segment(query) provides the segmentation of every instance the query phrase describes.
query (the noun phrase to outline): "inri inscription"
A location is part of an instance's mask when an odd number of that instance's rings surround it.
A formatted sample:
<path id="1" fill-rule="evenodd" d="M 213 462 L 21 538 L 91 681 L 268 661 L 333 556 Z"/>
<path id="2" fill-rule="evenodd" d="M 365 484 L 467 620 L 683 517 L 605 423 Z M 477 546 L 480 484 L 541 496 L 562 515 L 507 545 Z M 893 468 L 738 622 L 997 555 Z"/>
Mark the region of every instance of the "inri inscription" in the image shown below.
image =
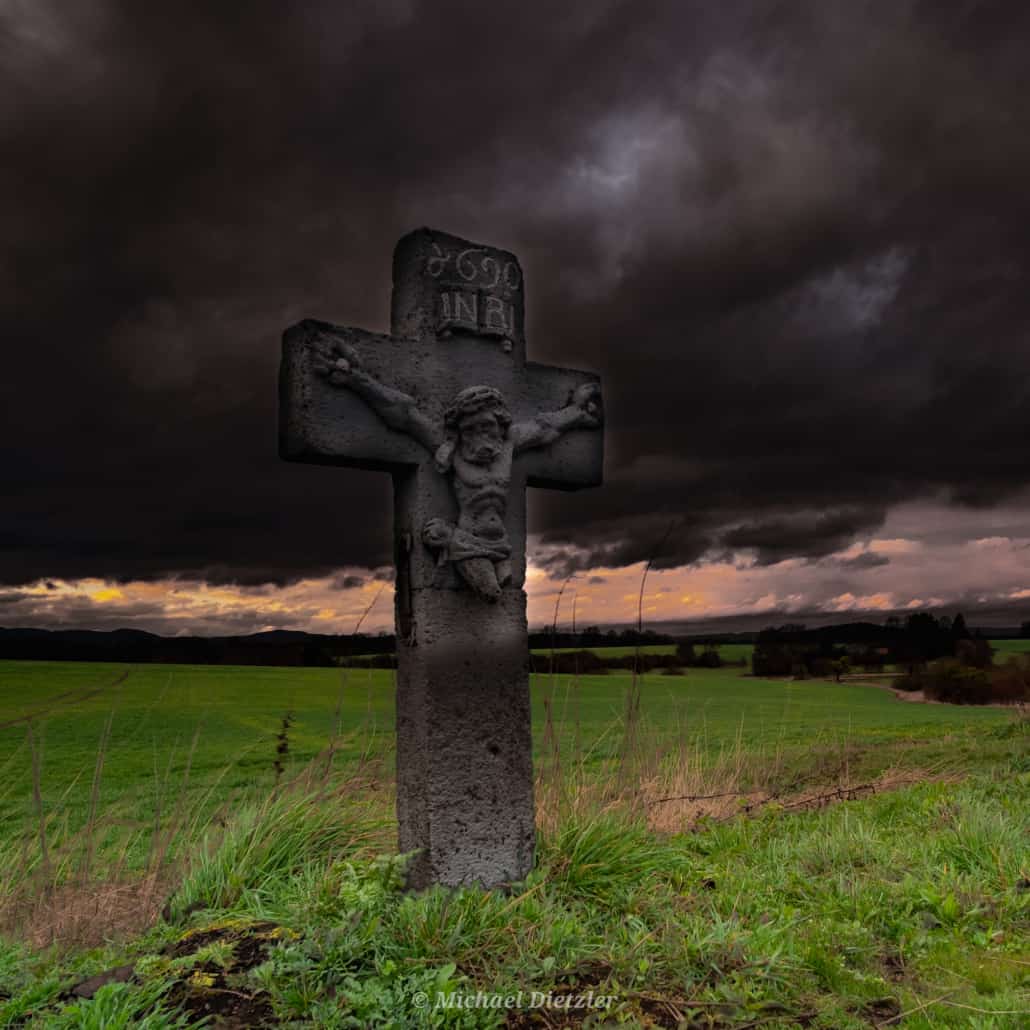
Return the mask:
<path id="1" fill-rule="evenodd" d="M 426 273 L 439 281 L 437 329 L 445 336 L 453 331 L 467 331 L 500 338 L 509 350 L 515 330 L 515 305 L 512 298 L 522 287 L 521 271 L 516 260 L 501 260 L 485 247 L 446 248 L 434 242 L 431 255 L 426 261 Z"/>

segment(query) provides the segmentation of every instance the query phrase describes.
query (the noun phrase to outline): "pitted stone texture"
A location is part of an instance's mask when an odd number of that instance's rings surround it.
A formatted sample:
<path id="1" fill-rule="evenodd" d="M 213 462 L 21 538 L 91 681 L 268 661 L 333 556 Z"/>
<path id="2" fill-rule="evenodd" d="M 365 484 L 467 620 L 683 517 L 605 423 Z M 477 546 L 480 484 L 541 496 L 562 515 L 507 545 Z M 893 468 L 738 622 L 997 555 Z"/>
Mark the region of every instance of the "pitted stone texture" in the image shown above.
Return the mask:
<path id="1" fill-rule="evenodd" d="M 524 878 L 532 866 L 535 833 L 529 692 L 527 682 L 525 593 L 509 588 L 496 605 L 470 605 L 464 592 L 420 591 L 414 606 L 420 611 L 431 605 L 434 619 L 420 636 L 417 657 L 407 645 L 400 644 L 399 658 L 405 670 L 398 680 L 398 813 L 401 851 L 422 849 L 410 873 L 413 886 L 434 884 L 495 886 Z"/>
<path id="2" fill-rule="evenodd" d="M 403 237 L 395 249 L 391 336 L 309 320 L 286 330 L 280 384 L 280 452 L 285 459 L 390 471 L 394 478 L 394 547 L 396 559 L 398 808 L 400 848 L 421 851 L 412 876 L 415 883 L 496 885 L 525 877 L 532 866 L 534 832 L 525 596 L 526 485 L 576 490 L 602 482 L 603 444 L 600 430 L 566 423 L 553 441 L 514 456 L 502 524 L 511 549 L 512 579 L 494 603 L 483 601 L 455 571 L 455 562 L 440 560 L 423 542 L 423 528 L 433 519 L 454 523 L 460 513 L 452 479 L 437 468 L 425 440 L 386 425 L 386 398 L 391 390 L 414 404 L 427 423 L 439 424 L 448 405 L 467 386 L 490 386 L 501 393 L 515 422 L 568 409 L 578 388 L 599 382 L 591 373 L 525 362 L 524 283 L 515 255 L 425 228 Z M 314 349 L 327 338 L 352 351 L 366 374 L 383 387 L 371 400 L 320 375 Z"/>

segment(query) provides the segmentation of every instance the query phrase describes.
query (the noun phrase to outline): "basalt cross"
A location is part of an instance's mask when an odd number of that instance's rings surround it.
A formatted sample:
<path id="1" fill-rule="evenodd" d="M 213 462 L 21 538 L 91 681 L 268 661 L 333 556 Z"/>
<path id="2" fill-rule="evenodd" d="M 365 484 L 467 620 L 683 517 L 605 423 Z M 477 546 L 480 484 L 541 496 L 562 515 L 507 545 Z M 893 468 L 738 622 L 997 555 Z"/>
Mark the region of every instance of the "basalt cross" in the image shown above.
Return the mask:
<path id="1" fill-rule="evenodd" d="M 591 373 L 525 362 L 524 279 L 515 255 L 425 228 L 401 238 L 394 251 L 390 336 L 306 319 L 284 332 L 280 388 L 280 455 L 288 460 L 389 471 L 394 481 L 395 612 L 397 635 L 397 806 L 400 850 L 418 852 L 409 874 L 414 887 L 432 883 L 498 885 L 523 878 L 532 866 L 535 837 L 525 592 L 526 485 L 572 490 L 601 483 L 603 457 L 600 381 Z"/>

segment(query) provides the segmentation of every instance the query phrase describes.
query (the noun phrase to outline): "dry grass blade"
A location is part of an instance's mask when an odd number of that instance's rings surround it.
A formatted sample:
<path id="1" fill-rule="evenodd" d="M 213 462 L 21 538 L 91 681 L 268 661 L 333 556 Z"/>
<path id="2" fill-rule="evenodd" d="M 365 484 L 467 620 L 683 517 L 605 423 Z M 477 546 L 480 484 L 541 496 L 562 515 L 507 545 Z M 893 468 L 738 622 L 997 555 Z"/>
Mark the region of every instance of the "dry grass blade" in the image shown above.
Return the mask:
<path id="1" fill-rule="evenodd" d="M 41 759 L 42 741 L 37 745 L 31 719 L 27 723 L 27 736 L 31 754 L 31 764 L 33 803 L 38 829 L 41 859 L 41 875 L 45 887 L 49 887 L 51 875 L 50 860 L 47 842 L 46 821 L 42 800 L 41 779 Z"/>
<path id="2" fill-rule="evenodd" d="M 626 698 L 624 718 L 624 736 L 617 780 L 619 790 L 625 793 L 633 780 L 639 778 L 639 763 L 642 756 L 640 735 L 642 678 L 640 666 L 641 644 L 643 629 L 643 607 L 647 578 L 655 560 L 663 552 L 674 527 L 683 520 L 672 519 L 669 523 L 657 546 L 653 548 L 643 568 L 638 594 L 637 640 L 635 645 L 633 666 L 629 689 Z"/>
<path id="3" fill-rule="evenodd" d="M 86 849 L 82 867 L 81 878 L 83 883 L 88 881 L 91 871 L 95 845 L 96 818 L 103 770 L 114 714 L 112 709 L 105 723 L 97 753 L 91 790 L 86 829 Z"/>
<path id="4" fill-rule="evenodd" d="M 333 718 L 333 726 L 326 751 L 322 779 L 327 782 L 331 774 L 338 741 L 342 732 L 342 721 L 343 707 L 348 679 L 349 668 L 345 664 L 341 670 L 340 686 Z M 364 622 L 376 606 L 386 586 L 383 582 L 356 622 L 350 636 L 356 636 Z"/>

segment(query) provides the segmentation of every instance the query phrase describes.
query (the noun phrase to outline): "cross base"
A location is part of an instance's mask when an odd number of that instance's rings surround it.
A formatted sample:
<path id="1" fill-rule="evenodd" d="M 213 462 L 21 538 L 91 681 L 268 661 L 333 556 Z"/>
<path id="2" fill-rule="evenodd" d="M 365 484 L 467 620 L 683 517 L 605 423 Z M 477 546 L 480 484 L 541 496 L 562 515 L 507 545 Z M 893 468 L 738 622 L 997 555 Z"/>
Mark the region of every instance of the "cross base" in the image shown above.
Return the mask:
<path id="1" fill-rule="evenodd" d="M 526 595 L 521 589 L 507 588 L 495 604 L 486 604 L 462 590 L 415 589 L 410 613 L 418 629 L 416 646 L 398 639 L 397 746 L 399 844 L 401 852 L 420 851 L 409 871 L 409 885 L 419 888 L 435 883 L 451 886 L 478 885 L 489 888 L 524 879 L 532 867 L 535 837 L 526 610 Z"/>

